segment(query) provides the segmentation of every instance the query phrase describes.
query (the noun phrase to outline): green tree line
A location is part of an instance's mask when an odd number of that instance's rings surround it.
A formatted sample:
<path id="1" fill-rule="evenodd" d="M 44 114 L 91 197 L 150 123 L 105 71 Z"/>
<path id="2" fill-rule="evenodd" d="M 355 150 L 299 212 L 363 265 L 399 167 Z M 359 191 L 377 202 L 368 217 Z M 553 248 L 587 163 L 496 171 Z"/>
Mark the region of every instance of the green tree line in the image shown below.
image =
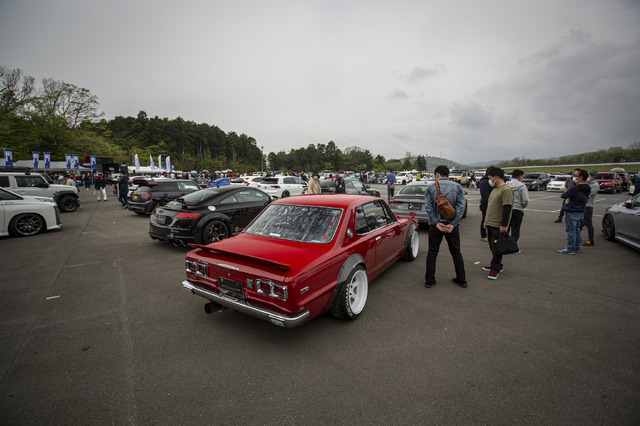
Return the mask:
<path id="1" fill-rule="evenodd" d="M 150 155 L 170 156 L 177 169 L 216 170 L 231 169 L 242 172 L 253 172 L 262 170 L 311 171 L 333 170 L 375 171 L 394 170 L 427 170 L 435 158 L 406 153 L 404 158 L 388 160 L 356 145 L 342 150 L 332 141 L 286 151 L 264 153 L 253 137 L 235 132 L 225 132 L 217 126 L 185 120 L 180 117 L 173 119 L 148 116 L 145 111 L 140 111 L 136 117 L 117 116 L 109 120 L 103 118 L 97 97 L 88 90 L 69 83 L 48 78 L 42 79 L 41 86 L 37 88 L 34 78 L 24 74 L 22 70 L 0 67 L 0 145 L 14 149 L 14 159 L 31 159 L 31 151 L 52 152 L 52 160 L 63 160 L 66 153 L 114 157 L 117 162 L 131 163 L 136 153 L 144 164 Z"/>

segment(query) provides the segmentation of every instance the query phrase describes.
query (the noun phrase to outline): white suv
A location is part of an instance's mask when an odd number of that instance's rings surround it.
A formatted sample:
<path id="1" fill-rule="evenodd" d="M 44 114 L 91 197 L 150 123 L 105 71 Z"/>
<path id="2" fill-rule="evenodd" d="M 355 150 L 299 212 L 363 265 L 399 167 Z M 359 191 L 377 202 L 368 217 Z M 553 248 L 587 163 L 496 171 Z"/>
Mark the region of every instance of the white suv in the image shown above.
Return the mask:
<path id="1" fill-rule="evenodd" d="M 275 198 L 285 198 L 292 195 L 301 195 L 307 186 L 306 182 L 299 178 L 291 176 L 279 176 L 275 177 L 267 177 L 259 184 L 258 188 Z"/>
<path id="2" fill-rule="evenodd" d="M 76 210 L 80 205 L 78 197 L 78 190 L 75 186 L 54 184 L 49 180 L 48 176 L 37 173 L 7 172 L 0 172 L 0 187 L 8 189 L 20 195 L 43 197 L 53 198 L 62 212 L 71 212 Z"/>

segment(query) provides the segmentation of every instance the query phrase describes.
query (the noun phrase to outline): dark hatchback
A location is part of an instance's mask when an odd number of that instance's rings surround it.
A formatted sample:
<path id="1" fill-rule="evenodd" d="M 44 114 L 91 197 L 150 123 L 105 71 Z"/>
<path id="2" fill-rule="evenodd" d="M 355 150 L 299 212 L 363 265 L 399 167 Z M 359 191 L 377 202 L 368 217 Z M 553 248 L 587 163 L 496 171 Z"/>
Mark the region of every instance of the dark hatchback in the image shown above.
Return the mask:
<path id="1" fill-rule="evenodd" d="M 129 204 L 128 209 L 138 214 L 151 214 L 158 204 L 163 204 L 169 201 L 196 191 L 201 190 L 197 184 L 190 180 L 170 179 L 158 179 L 148 181 L 140 184 L 131 194 L 128 201 Z"/>
<path id="2" fill-rule="evenodd" d="M 256 188 L 231 185 L 214 188 L 208 188 L 186 195 L 157 208 L 151 216 L 149 234 L 152 239 L 166 240 L 178 245 L 184 245 L 188 243 L 207 244 L 227 238 L 242 231 L 273 199 L 267 194 Z"/>
<path id="3" fill-rule="evenodd" d="M 380 193 L 374 189 L 370 189 L 370 186 L 362 184 L 359 180 L 351 179 L 345 179 L 345 194 L 367 195 L 371 196 L 380 197 Z M 320 184 L 322 193 L 335 193 L 335 179 L 332 178 L 323 180 Z"/>

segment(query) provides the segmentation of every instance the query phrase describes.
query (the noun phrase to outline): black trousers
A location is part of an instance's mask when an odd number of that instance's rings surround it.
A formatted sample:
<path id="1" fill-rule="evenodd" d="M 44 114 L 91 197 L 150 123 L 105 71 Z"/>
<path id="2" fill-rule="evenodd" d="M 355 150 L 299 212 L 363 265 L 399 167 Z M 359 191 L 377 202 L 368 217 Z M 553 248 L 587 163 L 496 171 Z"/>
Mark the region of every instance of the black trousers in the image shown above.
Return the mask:
<path id="1" fill-rule="evenodd" d="M 522 210 L 513 209 L 509 228 L 508 232 L 510 233 L 511 237 L 513 237 L 517 242 L 520 236 L 520 230 L 523 219 L 524 213 Z"/>
<path id="2" fill-rule="evenodd" d="M 487 205 L 489 204 L 485 203 L 479 205 L 479 208 L 482 214 L 482 217 L 480 225 L 480 232 L 481 238 L 487 238 L 487 232 L 485 228 L 484 227 L 484 222 L 486 215 Z"/>
<path id="3" fill-rule="evenodd" d="M 450 233 L 444 233 L 437 229 L 435 225 L 430 225 L 428 236 L 428 252 L 426 260 L 426 266 L 425 283 L 435 283 L 436 262 L 443 236 L 446 240 L 453 260 L 456 274 L 456 278 L 465 281 L 466 277 L 463 258 L 460 249 L 460 241 L 459 226 L 454 227 L 454 230 Z"/>
<path id="4" fill-rule="evenodd" d="M 593 241 L 594 237 L 594 228 L 592 218 L 593 220 L 593 211 L 594 207 L 586 207 L 585 210 L 583 222 L 584 222 L 584 226 L 586 226 L 588 233 L 588 240 Z"/>
<path id="5" fill-rule="evenodd" d="M 499 228 L 488 226 L 487 229 L 488 233 L 489 245 L 492 252 L 492 258 L 490 266 L 492 270 L 499 271 L 503 269 L 502 259 L 504 257 L 501 255 L 496 255 L 493 246 L 493 241 L 498 239 L 500 235 L 500 231 Z"/>

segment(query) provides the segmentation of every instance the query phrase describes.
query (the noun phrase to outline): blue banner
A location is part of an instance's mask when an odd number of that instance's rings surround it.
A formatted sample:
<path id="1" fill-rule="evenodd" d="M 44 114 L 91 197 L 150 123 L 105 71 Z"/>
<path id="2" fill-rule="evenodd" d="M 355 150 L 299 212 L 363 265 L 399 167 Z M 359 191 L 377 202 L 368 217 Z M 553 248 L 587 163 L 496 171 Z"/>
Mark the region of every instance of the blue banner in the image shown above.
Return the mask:
<path id="1" fill-rule="evenodd" d="M 96 170 L 97 166 L 96 161 L 96 156 L 90 156 L 91 169 L 94 170 Z"/>
<path id="2" fill-rule="evenodd" d="M 67 170 L 71 169 L 71 155 L 67 154 L 65 154 L 66 168 Z"/>
<path id="3" fill-rule="evenodd" d="M 46 152 L 44 153 L 45 169 L 50 169 L 51 163 L 51 154 L 48 152 Z"/>
<path id="4" fill-rule="evenodd" d="M 38 168 L 39 162 L 39 152 L 32 152 L 33 160 L 33 168 L 36 169 Z"/>
<path id="5" fill-rule="evenodd" d="M 12 167 L 13 165 L 13 161 L 12 150 L 10 149 L 5 149 L 4 152 L 5 162 L 5 166 Z"/>
<path id="6" fill-rule="evenodd" d="M 73 168 L 77 170 L 79 169 L 79 156 L 78 154 L 74 154 L 72 157 L 73 161 Z"/>

